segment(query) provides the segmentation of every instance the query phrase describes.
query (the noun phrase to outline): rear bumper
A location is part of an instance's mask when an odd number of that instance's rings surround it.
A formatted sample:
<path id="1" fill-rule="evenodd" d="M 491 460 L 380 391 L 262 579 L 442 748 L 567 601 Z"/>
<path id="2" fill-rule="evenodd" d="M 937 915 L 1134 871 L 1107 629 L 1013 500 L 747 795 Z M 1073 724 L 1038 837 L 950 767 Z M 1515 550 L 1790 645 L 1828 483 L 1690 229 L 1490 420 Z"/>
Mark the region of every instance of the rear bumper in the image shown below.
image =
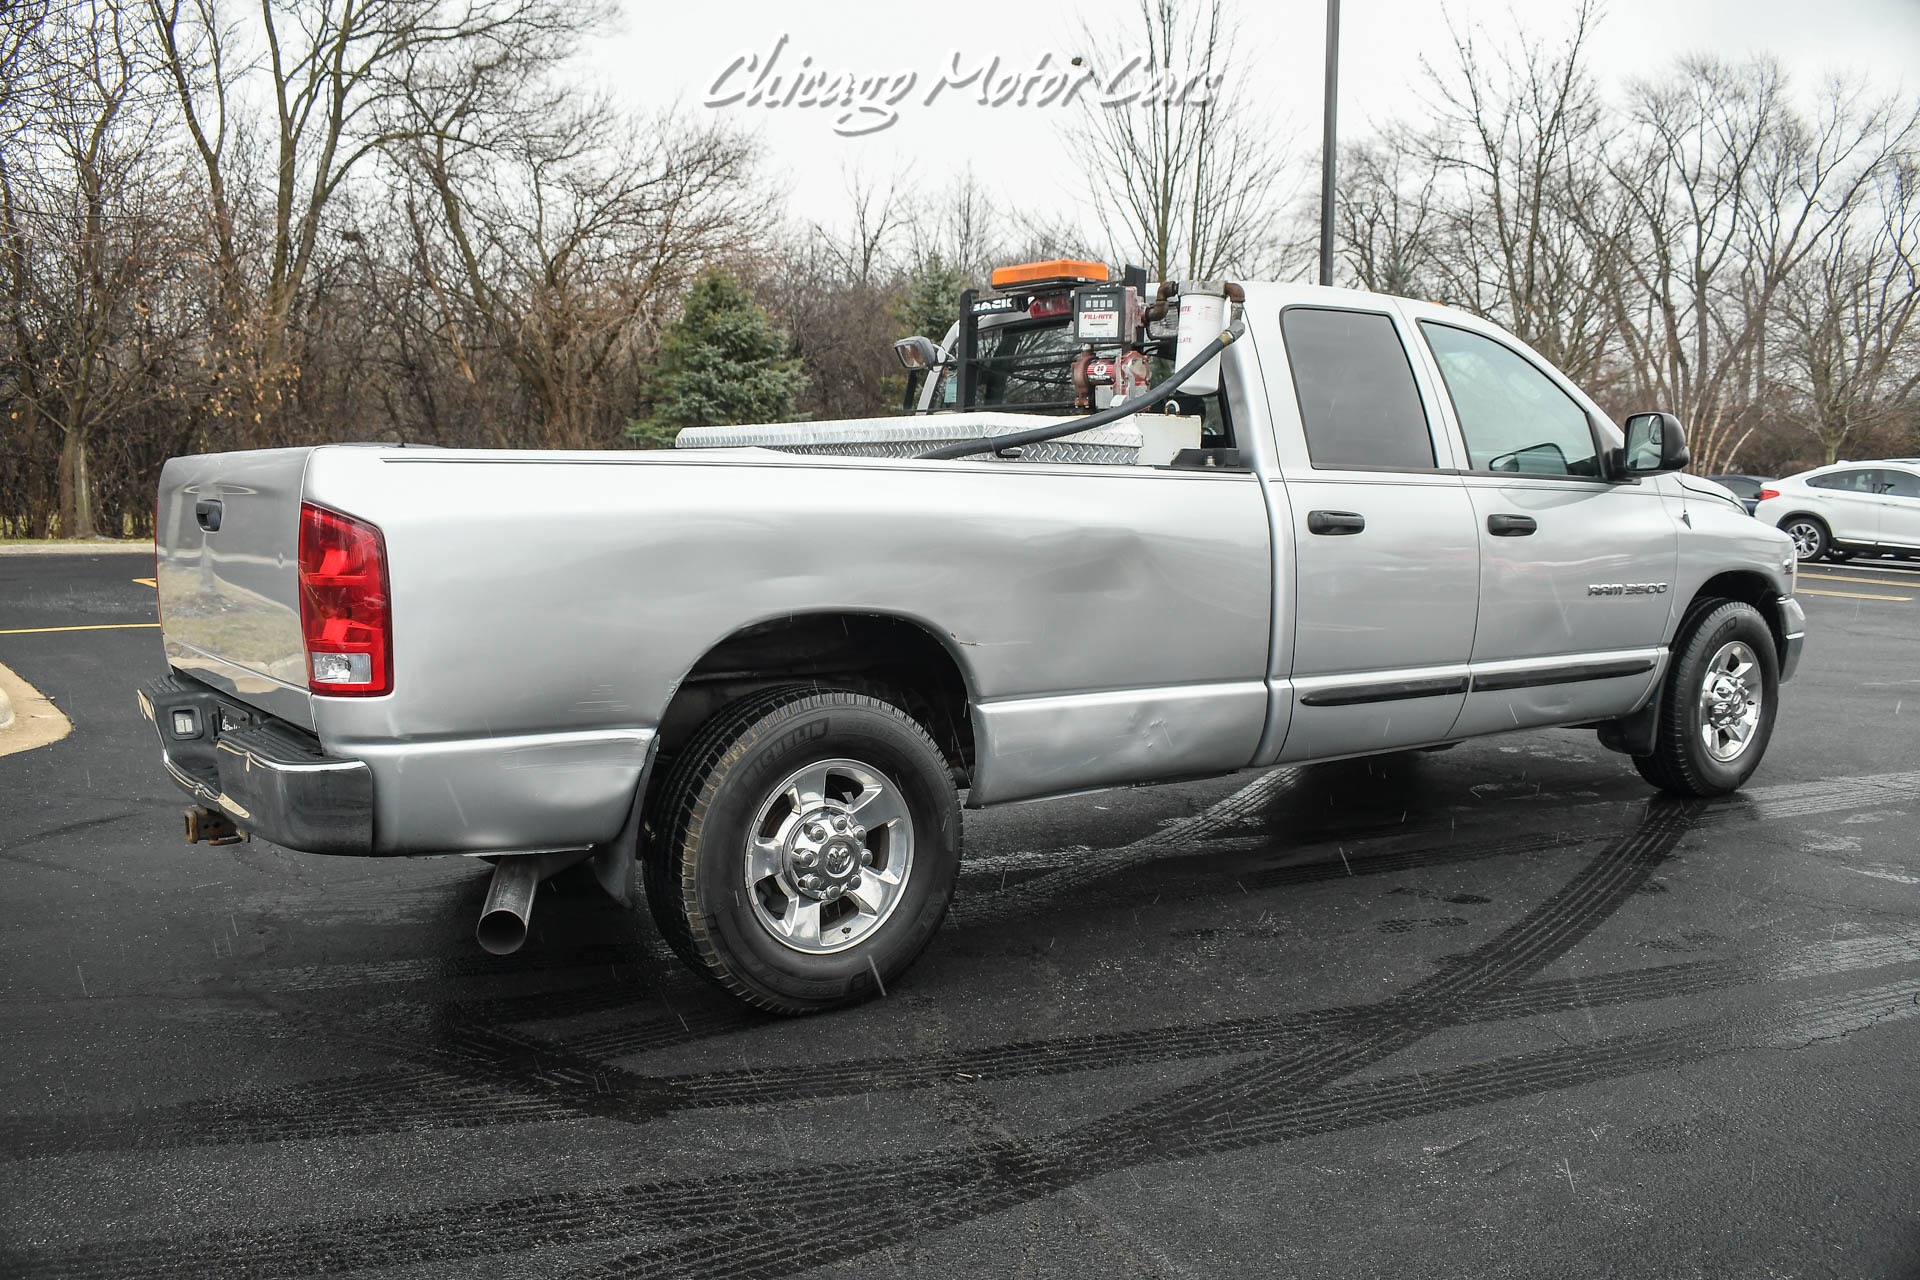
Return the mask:
<path id="1" fill-rule="evenodd" d="M 194 681 L 170 675 L 143 686 L 138 695 L 141 712 L 155 727 L 165 770 L 190 797 L 229 816 L 242 829 L 290 849 L 320 854 L 373 855 L 373 773 L 364 761 L 326 756 L 315 740 L 280 722 L 263 720 L 255 712 Z"/>

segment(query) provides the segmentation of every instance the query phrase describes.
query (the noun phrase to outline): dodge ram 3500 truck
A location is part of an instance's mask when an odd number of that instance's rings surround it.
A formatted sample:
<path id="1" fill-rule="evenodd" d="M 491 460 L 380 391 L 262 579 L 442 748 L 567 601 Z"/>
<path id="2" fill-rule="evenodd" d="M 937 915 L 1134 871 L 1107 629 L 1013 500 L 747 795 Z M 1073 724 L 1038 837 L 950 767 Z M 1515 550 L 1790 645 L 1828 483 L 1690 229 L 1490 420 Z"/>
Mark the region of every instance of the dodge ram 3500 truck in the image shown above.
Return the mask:
<path id="1" fill-rule="evenodd" d="M 1681 426 L 1667 414 L 1635 414 L 1623 432 L 1549 363 L 1497 326 L 1439 305 L 1319 287 L 1246 284 L 1237 339 L 1173 403 L 1198 439 L 1149 459 L 1125 418 L 1041 449 L 986 446 L 984 458 L 881 457 L 906 441 L 1015 432 L 1035 419 L 990 413 L 806 426 L 813 450 L 841 430 L 847 451 L 809 454 L 758 447 L 562 453 L 334 445 L 172 459 L 161 474 L 156 541 L 167 675 L 140 691 L 170 774 L 190 794 L 189 838 L 260 836 L 292 850 L 341 855 L 469 855 L 495 861 L 481 941 L 497 952 L 518 945 L 539 877 L 583 859 L 623 901 L 637 881 L 664 934 L 691 965 L 755 1006 L 801 1013 L 864 999 L 913 962 L 944 916 L 959 865 L 961 809 L 1090 789 L 1426 747 L 1514 729 L 1589 726 L 1660 789 L 1697 796 L 1737 789 L 1759 764 L 1804 636 L 1792 544 L 1716 486 L 1686 476 Z M 1019 293 L 1007 306 L 1058 315 L 1055 302 Z M 1092 299 L 1088 332 L 1109 321 Z"/>

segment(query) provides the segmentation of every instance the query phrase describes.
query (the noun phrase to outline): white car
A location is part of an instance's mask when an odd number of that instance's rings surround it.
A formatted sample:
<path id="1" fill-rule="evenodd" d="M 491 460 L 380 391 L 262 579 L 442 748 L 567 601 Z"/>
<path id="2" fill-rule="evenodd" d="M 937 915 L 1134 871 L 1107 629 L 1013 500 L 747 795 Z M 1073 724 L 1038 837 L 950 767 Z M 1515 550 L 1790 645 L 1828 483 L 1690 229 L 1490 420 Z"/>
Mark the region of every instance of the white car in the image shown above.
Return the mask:
<path id="1" fill-rule="evenodd" d="M 1763 489 L 1753 515 L 1789 533 L 1801 561 L 1850 558 L 1855 553 L 1894 553 L 1920 556 L 1920 459 L 1902 458 L 1832 464 L 1772 482 Z"/>

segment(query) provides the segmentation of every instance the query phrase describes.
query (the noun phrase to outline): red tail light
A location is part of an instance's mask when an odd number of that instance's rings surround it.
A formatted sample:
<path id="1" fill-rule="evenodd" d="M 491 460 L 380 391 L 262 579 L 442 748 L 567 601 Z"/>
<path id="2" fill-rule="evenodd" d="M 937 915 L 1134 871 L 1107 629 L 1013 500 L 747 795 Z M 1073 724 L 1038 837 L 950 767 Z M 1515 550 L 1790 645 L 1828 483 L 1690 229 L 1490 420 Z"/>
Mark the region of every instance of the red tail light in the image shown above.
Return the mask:
<path id="1" fill-rule="evenodd" d="M 1757 500 L 1769 500 L 1780 496 L 1780 491 L 1770 488 L 1762 487 L 1759 492 Z"/>
<path id="2" fill-rule="evenodd" d="M 302 503 L 299 540 L 299 566 L 301 621 L 309 668 L 309 686 L 313 693 L 338 696 L 376 696 L 392 692 L 390 608 L 384 542 L 375 526 L 308 503 Z"/>

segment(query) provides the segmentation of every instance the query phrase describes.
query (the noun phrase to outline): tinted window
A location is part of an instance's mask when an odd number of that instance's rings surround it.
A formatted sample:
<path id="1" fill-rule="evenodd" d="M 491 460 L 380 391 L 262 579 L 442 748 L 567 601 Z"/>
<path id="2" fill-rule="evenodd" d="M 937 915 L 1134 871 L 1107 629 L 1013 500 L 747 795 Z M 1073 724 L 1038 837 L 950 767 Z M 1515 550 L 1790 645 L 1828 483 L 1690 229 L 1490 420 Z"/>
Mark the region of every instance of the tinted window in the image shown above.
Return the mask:
<path id="1" fill-rule="evenodd" d="M 1758 481 L 1742 476 L 1719 476 L 1709 478 L 1722 485 L 1741 498 L 1757 498 L 1761 487 Z"/>
<path id="2" fill-rule="evenodd" d="M 1461 426 L 1473 470 L 1542 475 L 1599 476 L 1598 459 L 1586 412 L 1538 368 L 1514 351 L 1477 333 L 1424 321 L 1420 326 L 1438 364 Z"/>
<path id="3" fill-rule="evenodd" d="M 1920 498 L 1920 477 L 1908 472 L 1886 469 L 1879 472 L 1881 483 L 1880 491 L 1884 494 L 1901 497 Z"/>
<path id="4" fill-rule="evenodd" d="M 1282 314 L 1282 329 L 1312 464 L 1316 468 L 1434 468 L 1435 458 L 1425 415 L 1403 345 L 1391 320 L 1386 315 L 1317 308 L 1290 308 Z"/>
<path id="5" fill-rule="evenodd" d="M 1806 482 L 1810 487 L 1870 494 L 1876 492 L 1876 473 L 1871 470 L 1860 469 L 1830 473 L 1811 478 Z"/>

